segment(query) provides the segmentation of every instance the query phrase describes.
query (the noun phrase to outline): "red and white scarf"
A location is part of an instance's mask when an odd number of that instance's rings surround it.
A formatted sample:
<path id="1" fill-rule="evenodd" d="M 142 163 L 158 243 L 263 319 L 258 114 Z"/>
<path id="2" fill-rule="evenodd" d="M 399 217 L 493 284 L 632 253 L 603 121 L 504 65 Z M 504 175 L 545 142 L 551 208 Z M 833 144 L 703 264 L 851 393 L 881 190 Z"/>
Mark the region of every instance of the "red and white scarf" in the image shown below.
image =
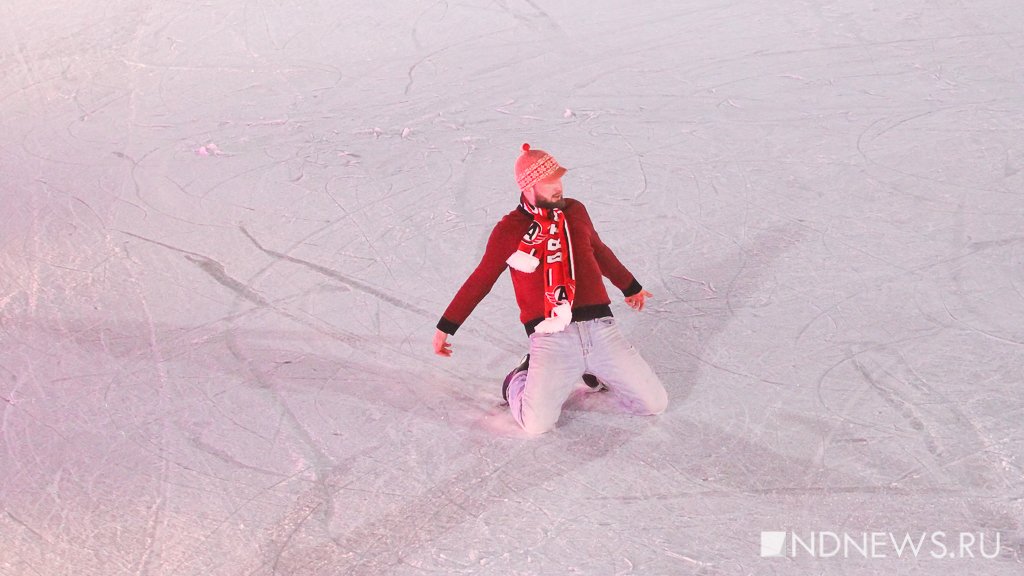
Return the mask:
<path id="1" fill-rule="evenodd" d="M 563 331 L 572 319 L 572 305 L 576 289 L 570 230 L 564 214 L 559 208 L 550 209 L 538 208 L 523 199 L 521 206 L 535 218 L 520 243 L 518 250 L 507 259 L 508 266 L 525 273 L 534 273 L 543 262 L 545 315 L 543 321 L 534 329 L 538 332 L 551 333 Z"/>

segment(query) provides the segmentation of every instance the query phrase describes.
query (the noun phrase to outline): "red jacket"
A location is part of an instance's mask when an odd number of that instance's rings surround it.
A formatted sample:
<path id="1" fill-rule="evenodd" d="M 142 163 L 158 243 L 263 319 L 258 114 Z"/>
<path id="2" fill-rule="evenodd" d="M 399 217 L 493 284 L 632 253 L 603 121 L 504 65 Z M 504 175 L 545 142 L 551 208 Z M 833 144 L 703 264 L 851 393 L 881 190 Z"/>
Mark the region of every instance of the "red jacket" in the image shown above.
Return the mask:
<path id="1" fill-rule="evenodd" d="M 627 297 L 641 292 L 642 287 L 608 247 L 600 239 L 583 204 L 575 199 L 567 198 L 563 211 L 571 231 L 571 243 L 575 268 L 576 290 L 573 305 L 573 322 L 611 316 L 610 301 L 601 276 L 607 277 Z M 505 260 L 518 249 L 520 242 L 534 218 L 520 206 L 501 219 L 491 232 L 483 257 L 475 270 L 461 287 L 437 324 L 439 330 L 453 335 L 480 302 L 489 292 L 498 278 L 508 266 Z M 543 276 L 540 272 L 526 273 L 512 269 L 510 273 L 520 311 L 520 317 L 529 335 L 544 316 L 544 297 Z"/>

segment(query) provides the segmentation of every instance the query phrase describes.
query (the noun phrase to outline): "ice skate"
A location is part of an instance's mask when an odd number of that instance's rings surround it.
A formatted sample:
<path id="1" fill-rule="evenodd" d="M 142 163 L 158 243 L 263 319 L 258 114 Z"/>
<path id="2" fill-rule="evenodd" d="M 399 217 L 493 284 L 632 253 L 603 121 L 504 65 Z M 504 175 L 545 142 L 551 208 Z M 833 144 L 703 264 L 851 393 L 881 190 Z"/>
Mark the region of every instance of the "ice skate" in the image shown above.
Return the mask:
<path id="1" fill-rule="evenodd" d="M 585 373 L 582 377 L 585 384 L 589 387 L 591 392 L 600 392 L 605 391 L 609 388 L 595 376 L 593 374 Z"/>
<path id="2" fill-rule="evenodd" d="M 527 371 L 529 364 L 529 354 L 526 354 L 521 361 L 521 363 L 508 374 L 504 380 L 501 391 L 503 400 L 508 403 L 507 391 L 510 383 L 517 373 Z"/>

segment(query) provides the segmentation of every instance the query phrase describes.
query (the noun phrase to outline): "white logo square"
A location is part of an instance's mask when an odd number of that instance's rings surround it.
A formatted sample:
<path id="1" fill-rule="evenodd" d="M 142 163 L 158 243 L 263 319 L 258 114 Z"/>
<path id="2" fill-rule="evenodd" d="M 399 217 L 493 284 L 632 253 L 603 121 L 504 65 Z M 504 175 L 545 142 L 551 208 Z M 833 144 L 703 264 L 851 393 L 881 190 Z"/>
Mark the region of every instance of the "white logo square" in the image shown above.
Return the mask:
<path id="1" fill-rule="evenodd" d="M 774 531 L 761 531 L 761 557 L 783 557 L 785 550 L 786 532 Z"/>

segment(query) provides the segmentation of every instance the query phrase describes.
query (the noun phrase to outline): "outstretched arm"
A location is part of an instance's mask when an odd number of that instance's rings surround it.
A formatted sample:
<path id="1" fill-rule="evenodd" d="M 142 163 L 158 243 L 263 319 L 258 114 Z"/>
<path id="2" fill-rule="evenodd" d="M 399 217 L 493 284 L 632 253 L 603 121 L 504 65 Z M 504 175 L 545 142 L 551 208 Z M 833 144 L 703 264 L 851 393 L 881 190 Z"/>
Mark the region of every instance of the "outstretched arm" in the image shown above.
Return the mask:
<path id="1" fill-rule="evenodd" d="M 461 287 L 438 322 L 433 342 L 435 354 L 448 357 L 452 354 L 451 345 L 447 343 L 447 336 L 454 334 L 479 303 L 490 291 L 495 283 L 507 266 L 506 260 L 515 250 L 519 240 L 499 223 L 492 231 L 487 244 L 484 255 L 474 271 Z"/>
<path id="2" fill-rule="evenodd" d="M 611 249 L 602 241 L 584 206 L 583 215 L 591 230 L 591 241 L 595 257 L 602 274 L 606 277 L 618 288 L 622 291 L 627 303 L 634 309 L 642 310 L 644 295 L 651 296 L 649 292 L 644 291 L 642 287 L 632 274 L 619 260 Z"/>

